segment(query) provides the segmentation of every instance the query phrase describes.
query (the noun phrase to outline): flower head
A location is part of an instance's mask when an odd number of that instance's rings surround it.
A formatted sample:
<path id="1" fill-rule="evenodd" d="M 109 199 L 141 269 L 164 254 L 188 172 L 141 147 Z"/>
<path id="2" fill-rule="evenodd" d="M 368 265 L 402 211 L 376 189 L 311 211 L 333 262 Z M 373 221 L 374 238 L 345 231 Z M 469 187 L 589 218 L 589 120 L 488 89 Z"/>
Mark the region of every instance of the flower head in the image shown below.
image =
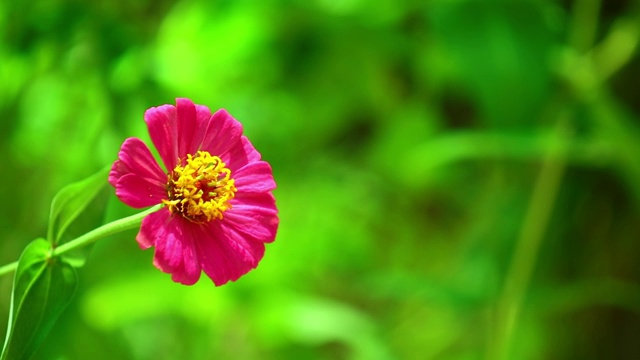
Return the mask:
<path id="1" fill-rule="evenodd" d="M 151 139 L 161 158 L 166 170 L 160 167 L 147 146 L 138 138 L 126 138 L 110 172 L 109 183 L 115 187 L 117 197 L 130 207 L 139 208 L 160 204 L 166 205 L 144 218 L 136 239 L 142 249 L 155 247 L 154 265 L 164 272 L 171 274 L 174 281 L 189 285 L 198 281 L 203 270 L 218 286 L 235 280 L 257 266 L 264 254 L 265 244 L 274 241 L 279 221 L 272 191 L 276 187 L 271 168 L 242 133 L 242 125 L 223 109 L 212 114 L 207 107 L 179 98 L 174 105 L 165 105 L 148 109 L 144 116 Z"/>

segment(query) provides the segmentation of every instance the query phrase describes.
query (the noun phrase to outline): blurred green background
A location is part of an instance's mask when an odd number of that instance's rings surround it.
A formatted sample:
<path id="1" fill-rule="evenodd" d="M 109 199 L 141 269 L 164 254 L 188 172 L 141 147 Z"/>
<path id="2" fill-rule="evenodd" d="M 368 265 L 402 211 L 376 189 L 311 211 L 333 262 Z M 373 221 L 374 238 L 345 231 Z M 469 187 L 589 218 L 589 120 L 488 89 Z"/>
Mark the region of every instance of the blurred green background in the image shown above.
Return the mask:
<path id="1" fill-rule="evenodd" d="M 147 108 L 187 97 L 214 110 L 223 106 L 244 124 L 246 133 L 274 169 L 282 227 L 258 268 L 236 282 L 217 288 L 204 276 L 195 287 L 180 286 L 152 266 L 152 251 L 139 251 L 133 230 L 97 243 L 80 275 L 78 293 L 34 358 L 44 359 L 640 359 L 640 241 L 640 6 L 634 0 L 500 1 L 285 0 L 167 1 L 1 0 L 0 5 L 0 156 L 2 160 L 0 202 L 0 264 L 15 261 L 28 241 L 45 235 L 50 201 L 61 187 L 90 175 L 114 161 L 123 139 L 134 135 L 149 141 L 142 115 Z M 69 237 L 134 212 L 119 202 L 110 187 L 70 230 Z M 0 277 L 0 338 L 8 317 L 11 276 Z"/>

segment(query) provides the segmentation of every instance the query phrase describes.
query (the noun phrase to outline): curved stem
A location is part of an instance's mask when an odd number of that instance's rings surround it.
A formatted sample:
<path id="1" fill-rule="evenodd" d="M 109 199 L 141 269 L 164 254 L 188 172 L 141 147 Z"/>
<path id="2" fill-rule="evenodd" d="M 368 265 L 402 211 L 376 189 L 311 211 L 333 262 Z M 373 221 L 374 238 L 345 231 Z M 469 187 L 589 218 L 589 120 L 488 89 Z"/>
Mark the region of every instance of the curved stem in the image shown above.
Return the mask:
<path id="1" fill-rule="evenodd" d="M 157 205 L 137 214 L 111 222 L 93 230 L 75 239 L 61 245 L 53 250 L 50 257 L 55 257 L 77 248 L 85 246 L 94 242 L 101 238 L 123 231 L 135 228 L 139 226 L 143 218 L 152 213 L 160 209 L 163 205 Z"/>
<path id="2" fill-rule="evenodd" d="M 160 209 L 163 205 L 157 205 L 144 211 L 109 223 L 95 229 L 79 237 L 61 245 L 53 249 L 52 250 L 49 256 L 54 257 L 59 256 L 70 251 L 90 244 L 104 237 L 120 232 L 138 227 L 141 223 L 143 218 L 152 213 Z M 4 275 L 16 270 L 18 265 L 18 261 L 0 267 L 0 276 Z"/>
<path id="3" fill-rule="evenodd" d="M 0 276 L 10 273 L 16 270 L 18 265 L 18 261 L 16 261 L 11 263 L 3 265 L 4 266 L 0 267 Z"/>

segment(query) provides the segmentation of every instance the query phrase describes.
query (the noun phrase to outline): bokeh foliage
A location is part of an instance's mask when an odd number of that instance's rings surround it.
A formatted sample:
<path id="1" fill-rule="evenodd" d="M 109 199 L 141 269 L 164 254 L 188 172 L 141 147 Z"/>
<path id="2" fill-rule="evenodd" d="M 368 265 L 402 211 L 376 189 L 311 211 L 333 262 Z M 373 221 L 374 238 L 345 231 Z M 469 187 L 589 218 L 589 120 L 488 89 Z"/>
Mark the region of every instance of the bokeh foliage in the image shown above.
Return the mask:
<path id="1" fill-rule="evenodd" d="M 494 359 L 637 358 L 640 354 L 640 100 L 637 87 L 640 82 L 640 10 L 635 0 L 513 1 L 270 0 L 258 1 L 156 1 L 0 0 L 0 151 L 2 167 L 0 262 L 14 261 L 28 242 L 46 233 L 50 201 L 62 186 L 92 174 L 113 161 L 123 140 L 131 135 L 149 140 L 141 117 L 146 108 L 188 97 L 213 109 L 224 107 L 243 123 L 248 136 L 274 168 L 282 227 L 258 269 L 234 283 L 216 289 L 206 277 L 193 288 L 175 284 L 151 265 L 152 251 L 139 251 L 132 231 L 98 243 L 79 275 L 80 285 L 73 301 L 37 354 L 36 359 Z M 79 234 L 100 224 L 134 213 L 106 192 L 69 232 Z M 6 324 L 11 278 L 0 278 L 0 320 Z"/>

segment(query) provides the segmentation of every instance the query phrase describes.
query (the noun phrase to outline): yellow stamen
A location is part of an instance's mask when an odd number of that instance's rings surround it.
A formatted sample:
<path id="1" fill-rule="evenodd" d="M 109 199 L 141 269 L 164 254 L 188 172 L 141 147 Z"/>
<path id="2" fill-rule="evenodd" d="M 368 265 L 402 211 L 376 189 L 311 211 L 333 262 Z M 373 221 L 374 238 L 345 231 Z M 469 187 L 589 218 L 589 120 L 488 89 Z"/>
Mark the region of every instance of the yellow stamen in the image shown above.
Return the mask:
<path id="1" fill-rule="evenodd" d="M 187 154 L 186 165 L 178 164 L 169 176 L 167 186 L 168 199 L 162 201 L 172 213 L 178 214 L 195 223 L 204 223 L 216 219 L 222 219 L 225 211 L 231 208 L 229 201 L 233 199 L 237 190 L 234 185 L 234 181 L 231 177 L 231 172 L 220 158 L 205 151 L 198 151 L 196 155 Z"/>

